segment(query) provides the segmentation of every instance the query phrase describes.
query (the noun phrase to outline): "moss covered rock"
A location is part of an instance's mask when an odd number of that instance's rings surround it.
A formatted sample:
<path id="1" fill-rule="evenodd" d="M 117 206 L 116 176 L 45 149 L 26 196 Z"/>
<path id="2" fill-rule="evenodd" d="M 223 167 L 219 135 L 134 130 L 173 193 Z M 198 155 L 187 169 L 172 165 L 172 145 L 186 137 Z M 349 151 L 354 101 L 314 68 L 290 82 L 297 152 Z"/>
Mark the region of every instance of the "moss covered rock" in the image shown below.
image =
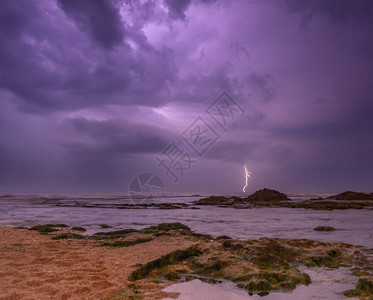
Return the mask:
<path id="1" fill-rule="evenodd" d="M 315 228 L 312 230 L 319 231 L 335 231 L 335 228 L 334 227 L 326 226 L 319 226 Z"/>
<path id="2" fill-rule="evenodd" d="M 71 227 L 71 230 L 76 231 L 84 232 L 87 230 L 83 227 L 78 226 L 75 226 Z"/>
<path id="3" fill-rule="evenodd" d="M 371 275 L 369 276 L 364 276 L 360 277 L 356 285 L 355 289 L 349 290 L 343 293 L 347 296 L 350 297 L 358 297 L 362 299 L 373 299 L 373 276 Z"/>

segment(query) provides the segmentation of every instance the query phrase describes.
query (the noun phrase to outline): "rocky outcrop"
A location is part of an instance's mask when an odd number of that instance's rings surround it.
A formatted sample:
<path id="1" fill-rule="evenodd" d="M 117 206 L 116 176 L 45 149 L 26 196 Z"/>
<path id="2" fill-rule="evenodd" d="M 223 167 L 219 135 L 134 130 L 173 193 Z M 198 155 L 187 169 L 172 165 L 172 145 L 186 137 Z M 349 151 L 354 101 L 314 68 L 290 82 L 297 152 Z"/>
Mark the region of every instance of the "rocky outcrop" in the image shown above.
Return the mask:
<path id="1" fill-rule="evenodd" d="M 217 240 L 205 240 L 184 250 L 176 250 L 146 264 L 140 266 L 128 277 L 134 283 L 139 280 L 158 280 L 187 281 L 193 279 L 198 279 L 209 282 L 222 282 L 222 280 L 228 280 L 234 283 L 239 287 L 245 289 L 250 295 L 255 294 L 263 296 L 273 291 L 294 290 L 299 284 L 307 285 L 311 283 L 310 275 L 299 270 L 297 266 L 302 265 L 307 267 L 328 268 L 350 267 L 357 261 L 365 262 L 358 268 L 359 274 L 354 274 L 360 277 L 356 290 L 345 292 L 350 295 L 369 295 L 372 283 L 366 278 L 372 274 L 361 271 L 369 267 L 369 263 L 361 250 L 357 247 L 349 244 L 299 239 L 261 238 L 257 240 L 248 240 L 244 241 L 225 238 Z"/>
<path id="2" fill-rule="evenodd" d="M 282 193 L 275 190 L 265 188 L 257 191 L 255 193 L 245 198 L 238 197 L 234 196 L 233 197 L 215 196 L 211 196 L 207 198 L 204 198 L 194 202 L 197 205 L 207 205 L 228 206 L 232 206 L 246 204 L 252 204 L 273 203 L 283 201 L 290 200 L 287 195 Z"/>
<path id="3" fill-rule="evenodd" d="M 287 196 L 287 195 L 278 191 L 265 188 L 264 189 L 257 191 L 253 194 L 247 197 L 246 199 L 250 202 L 254 203 L 271 202 L 276 202 L 290 200 Z"/>
<path id="4" fill-rule="evenodd" d="M 331 196 L 326 199 L 345 200 L 373 200 L 373 193 L 368 194 L 360 192 L 346 191 L 345 192 L 332 196 Z"/>
<path id="5" fill-rule="evenodd" d="M 194 202 L 195 205 L 213 205 L 221 207 L 231 207 L 239 209 L 258 207 L 276 207 L 297 208 L 301 208 L 319 210 L 348 209 L 362 209 L 366 208 L 369 209 L 373 208 L 373 194 L 369 194 L 352 192 L 346 192 L 326 198 L 315 198 L 305 201 L 292 201 L 287 196 L 287 195 L 278 191 L 264 188 L 245 198 L 237 197 L 211 196 L 207 198 L 204 198 Z M 346 200 L 344 201 L 333 201 L 335 200 Z"/>
<path id="6" fill-rule="evenodd" d="M 199 200 L 195 201 L 195 204 L 202 205 L 223 205 L 228 203 L 229 202 L 229 198 L 221 196 L 211 196 L 207 198 L 203 198 Z"/>

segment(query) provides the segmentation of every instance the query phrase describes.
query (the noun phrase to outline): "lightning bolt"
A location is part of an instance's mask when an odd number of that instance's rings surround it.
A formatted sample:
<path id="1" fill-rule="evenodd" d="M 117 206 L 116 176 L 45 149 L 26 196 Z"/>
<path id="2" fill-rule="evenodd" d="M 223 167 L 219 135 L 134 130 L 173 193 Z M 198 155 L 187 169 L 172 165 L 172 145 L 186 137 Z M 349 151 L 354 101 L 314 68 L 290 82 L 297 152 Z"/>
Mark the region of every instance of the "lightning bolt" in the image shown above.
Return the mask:
<path id="1" fill-rule="evenodd" d="M 248 185 L 248 178 L 250 177 L 250 173 L 247 168 L 246 164 L 244 165 L 245 179 L 245 185 L 242 190 L 243 190 L 244 193 L 245 191 L 245 190 Z"/>

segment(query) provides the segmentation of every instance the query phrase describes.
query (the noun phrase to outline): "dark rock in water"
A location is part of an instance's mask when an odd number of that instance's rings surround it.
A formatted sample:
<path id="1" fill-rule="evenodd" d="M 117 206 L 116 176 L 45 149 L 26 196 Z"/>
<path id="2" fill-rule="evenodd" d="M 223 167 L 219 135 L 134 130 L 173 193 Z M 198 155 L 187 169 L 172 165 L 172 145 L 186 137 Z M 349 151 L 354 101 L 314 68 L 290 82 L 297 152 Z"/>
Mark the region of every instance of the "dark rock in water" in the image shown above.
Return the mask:
<path id="1" fill-rule="evenodd" d="M 279 192 L 275 190 L 264 188 L 264 189 L 257 191 L 253 194 L 247 197 L 248 198 L 243 198 L 235 196 L 230 197 L 218 196 L 211 196 L 207 198 L 204 198 L 194 202 L 194 204 L 199 205 L 214 205 L 218 206 L 225 207 L 235 206 L 240 207 L 243 205 L 254 204 L 258 204 L 273 203 L 283 201 L 290 200 L 287 195 Z"/>
<path id="2" fill-rule="evenodd" d="M 106 224 L 100 224 L 99 226 L 104 229 L 112 228 L 113 227 Z"/>
<path id="3" fill-rule="evenodd" d="M 335 229 L 334 227 L 326 226 L 319 226 L 313 229 L 316 231 L 334 231 Z"/>
<path id="4" fill-rule="evenodd" d="M 246 199 L 251 202 L 274 202 L 290 200 L 287 196 L 286 194 L 279 192 L 275 190 L 264 188 L 264 189 L 257 191 L 253 194 L 247 197 Z"/>
<path id="5" fill-rule="evenodd" d="M 220 205 L 228 203 L 229 199 L 229 198 L 222 196 L 211 196 L 207 198 L 203 198 L 195 202 L 195 204 L 200 205 Z"/>
<path id="6" fill-rule="evenodd" d="M 368 194 L 359 192 L 347 191 L 333 196 L 331 196 L 326 199 L 345 200 L 373 200 L 373 193 Z"/>
<path id="7" fill-rule="evenodd" d="M 219 196 L 211 196 L 207 198 L 203 198 L 193 203 L 196 205 L 213 205 L 224 208 L 229 207 L 240 209 L 246 209 L 256 207 L 275 207 L 298 208 L 321 210 L 346 209 L 360 209 L 373 207 L 373 194 L 368 194 L 351 192 L 347 192 L 334 196 L 326 198 L 316 198 L 301 202 L 293 201 L 287 197 L 287 195 L 278 191 L 264 188 L 245 198 L 241 198 L 236 196 L 229 197 Z M 348 199 L 351 201 L 333 201 L 329 199 L 343 200 Z M 361 200 L 366 197 L 366 201 L 354 201 L 358 199 Z"/>
<path id="8" fill-rule="evenodd" d="M 187 226 L 181 223 L 177 222 L 173 223 L 162 223 L 156 226 L 149 227 L 149 228 L 157 230 L 167 231 L 172 230 L 178 230 L 180 229 L 190 231 L 192 230 Z"/>

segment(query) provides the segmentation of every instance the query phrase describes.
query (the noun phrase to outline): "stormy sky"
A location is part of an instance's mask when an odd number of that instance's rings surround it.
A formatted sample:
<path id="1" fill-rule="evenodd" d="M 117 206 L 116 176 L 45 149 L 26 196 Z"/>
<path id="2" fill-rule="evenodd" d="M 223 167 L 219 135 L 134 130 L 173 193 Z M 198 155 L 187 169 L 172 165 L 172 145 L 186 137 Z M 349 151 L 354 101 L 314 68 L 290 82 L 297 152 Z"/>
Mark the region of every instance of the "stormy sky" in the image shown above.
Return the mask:
<path id="1" fill-rule="evenodd" d="M 367 0 L 115 0 L 0 0 L 0 192 L 111 192 L 127 194 L 130 179 L 143 172 L 152 172 L 161 178 L 168 192 L 221 194 L 239 193 L 244 185 L 244 163 L 251 173 L 247 192 L 266 187 L 290 193 L 308 192 L 331 193 L 347 190 L 373 191 L 373 2 Z"/>

